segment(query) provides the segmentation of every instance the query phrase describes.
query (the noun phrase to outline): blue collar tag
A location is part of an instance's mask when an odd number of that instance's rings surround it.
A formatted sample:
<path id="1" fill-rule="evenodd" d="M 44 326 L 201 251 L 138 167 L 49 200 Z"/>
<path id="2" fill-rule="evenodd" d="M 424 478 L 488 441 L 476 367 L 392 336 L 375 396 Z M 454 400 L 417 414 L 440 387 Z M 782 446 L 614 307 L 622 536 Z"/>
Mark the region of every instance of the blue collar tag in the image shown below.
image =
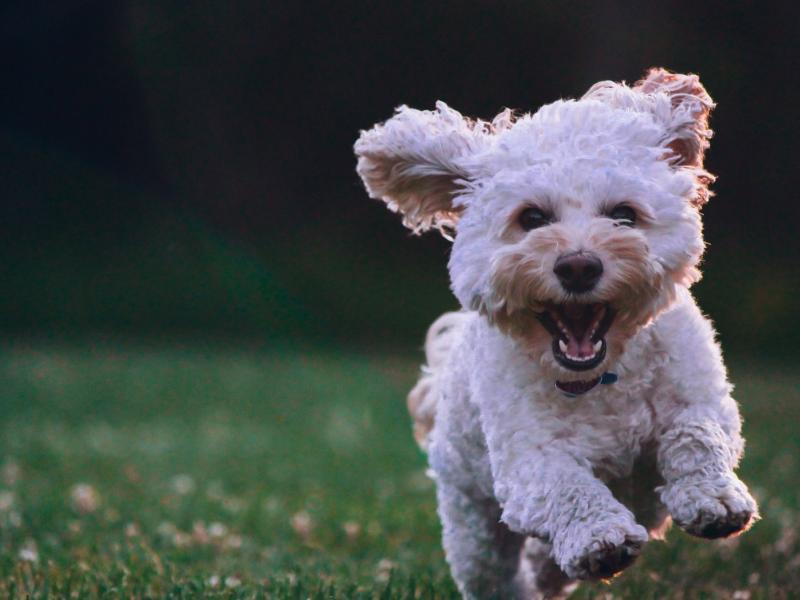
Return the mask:
<path id="1" fill-rule="evenodd" d="M 600 383 L 605 385 L 612 384 L 617 382 L 619 378 L 616 373 L 609 372 L 605 372 L 600 379 Z"/>

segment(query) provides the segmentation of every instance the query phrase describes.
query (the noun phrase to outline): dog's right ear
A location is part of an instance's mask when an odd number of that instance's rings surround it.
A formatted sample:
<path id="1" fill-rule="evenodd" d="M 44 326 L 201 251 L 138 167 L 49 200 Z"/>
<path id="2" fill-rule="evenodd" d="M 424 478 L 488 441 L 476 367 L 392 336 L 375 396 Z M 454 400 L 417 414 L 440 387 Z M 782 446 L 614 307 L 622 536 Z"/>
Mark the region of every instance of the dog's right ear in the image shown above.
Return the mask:
<path id="1" fill-rule="evenodd" d="M 392 118 L 368 131 L 363 131 L 355 144 L 355 152 L 358 158 L 357 172 L 361 177 L 370 196 L 384 201 L 390 209 L 403 214 L 403 223 L 416 234 L 436 227 L 445 235 L 454 228 L 463 207 L 454 205 L 453 198 L 470 176 L 462 161 L 485 146 L 491 134 L 491 125 L 481 121 L 470 121 L 442 102 L 437 102 L 435 111 L 421 111 L 401 106 Z"/>

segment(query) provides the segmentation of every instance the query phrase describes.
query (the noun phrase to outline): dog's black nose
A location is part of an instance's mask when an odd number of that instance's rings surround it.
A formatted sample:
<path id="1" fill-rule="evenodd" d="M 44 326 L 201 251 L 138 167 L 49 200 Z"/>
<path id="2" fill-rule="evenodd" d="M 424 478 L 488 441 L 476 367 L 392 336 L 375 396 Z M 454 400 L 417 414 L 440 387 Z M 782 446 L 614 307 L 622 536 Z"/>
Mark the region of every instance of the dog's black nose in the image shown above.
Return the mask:
<path id="1" fill-rule="evenodd" d="M 594 288 L 603 272 L 603 266 L 598 257 L 591 253 L 585 252 L 575 252 L 558 257 L 553 269 L 565 290 L 569 292 L 578 293 L 587 292 Z"/>

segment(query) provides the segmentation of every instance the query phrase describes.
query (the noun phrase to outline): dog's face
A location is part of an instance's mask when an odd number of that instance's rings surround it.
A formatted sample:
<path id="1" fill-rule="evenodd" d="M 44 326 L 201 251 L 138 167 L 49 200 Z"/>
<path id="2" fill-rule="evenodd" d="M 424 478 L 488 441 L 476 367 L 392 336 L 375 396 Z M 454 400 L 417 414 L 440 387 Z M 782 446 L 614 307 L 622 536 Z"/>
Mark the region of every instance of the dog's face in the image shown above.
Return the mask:
<path id="1" fill-rule="evenodd" d="M 672 303 L 678 286 L 688 286 L 699 278 L 697 265 L 704 249 L 699 208 L 707 199 L 710 176 L 701 166 L 710 133 L 706 125 L 712 102 L 695 76 L 677 75 L 654 69 L 634 87 L 606 82 L 595 85 L 580 101 L 559 101 L 514 120 L 507 110 L 490 123 L 469 121 L 440 102 L 436 111 L 424 112 L 403 108 L 389 122 L 363 133 L 356 145 L 360 173 L 371 193 L 404 214 L 406 224 L 417 232 L 433 227 L 456 235 L 449 265 L 453 290 L 463 306 L 481 311 L 499 328 L 519 341 L 527 353 L 566 382 L 595 377 L 624 350 L 625 341 Z"/>

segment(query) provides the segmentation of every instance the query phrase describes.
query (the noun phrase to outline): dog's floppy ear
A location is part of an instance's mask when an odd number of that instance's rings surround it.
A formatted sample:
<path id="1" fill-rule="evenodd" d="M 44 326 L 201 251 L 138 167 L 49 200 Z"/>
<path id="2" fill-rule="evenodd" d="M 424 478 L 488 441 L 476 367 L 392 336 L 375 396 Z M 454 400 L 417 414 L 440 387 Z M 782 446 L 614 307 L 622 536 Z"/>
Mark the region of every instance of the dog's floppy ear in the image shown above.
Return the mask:
<path id="1" fill-rule="evenodd" d="M 595 84 L 584 97 L 608 103 L 620 108 L 650 113 L 658 124 L 665 129 L 663 143 L 667 150 L 665 157 L 677 169 L 690 170 L 696 182 L 695 192 L 690 201 L 696 207 L 703 206 L 711 194 L 707 187 L 716 179 L 703 168 L 704 153 L 713 134 L 708 124 L 708 117 L 715 104 L 696 75 L 674 73 L 662 68 L 651 68 L 631 89 L 623 84 L 606 81 Z"/>
<path id="2" fill-rule="evenodd" d="M 455 227 L 462 207 L 453 205 L 453 197 L 470 175 L 461 161 L 484 146 L 490 134 L 490 125 L 480 121 L 470 121 L 442 102 L 437 102 L 435 111 L 421 111 L 401 106 L 392 118 L 368 131 L 363 131 L 355 145 L 355 152 L 358 158 L 357 172 L 361 177 L 371 197 L 385 201 L 390 209 L 401 213 L 406 226 L 417 234 L 434 227 L 445 233 Z"/>
<path id="3" fill-rule="evenodd" d="M 697 75 L 672 73 L 662 68 L 652 68 L 634 85 L 633 89 L 646 94 L 662 93 L 667 95 L 671 102 L 671 114 L 668 124 L 671 140 L 667 145 L 676 154 L 676 165 L 703 168 L 704 151 L 709 147 L 709 139 L 714 135 L 708 124 L 709 115 L 714 105 L 710 96 L 700 81 Z"/>

